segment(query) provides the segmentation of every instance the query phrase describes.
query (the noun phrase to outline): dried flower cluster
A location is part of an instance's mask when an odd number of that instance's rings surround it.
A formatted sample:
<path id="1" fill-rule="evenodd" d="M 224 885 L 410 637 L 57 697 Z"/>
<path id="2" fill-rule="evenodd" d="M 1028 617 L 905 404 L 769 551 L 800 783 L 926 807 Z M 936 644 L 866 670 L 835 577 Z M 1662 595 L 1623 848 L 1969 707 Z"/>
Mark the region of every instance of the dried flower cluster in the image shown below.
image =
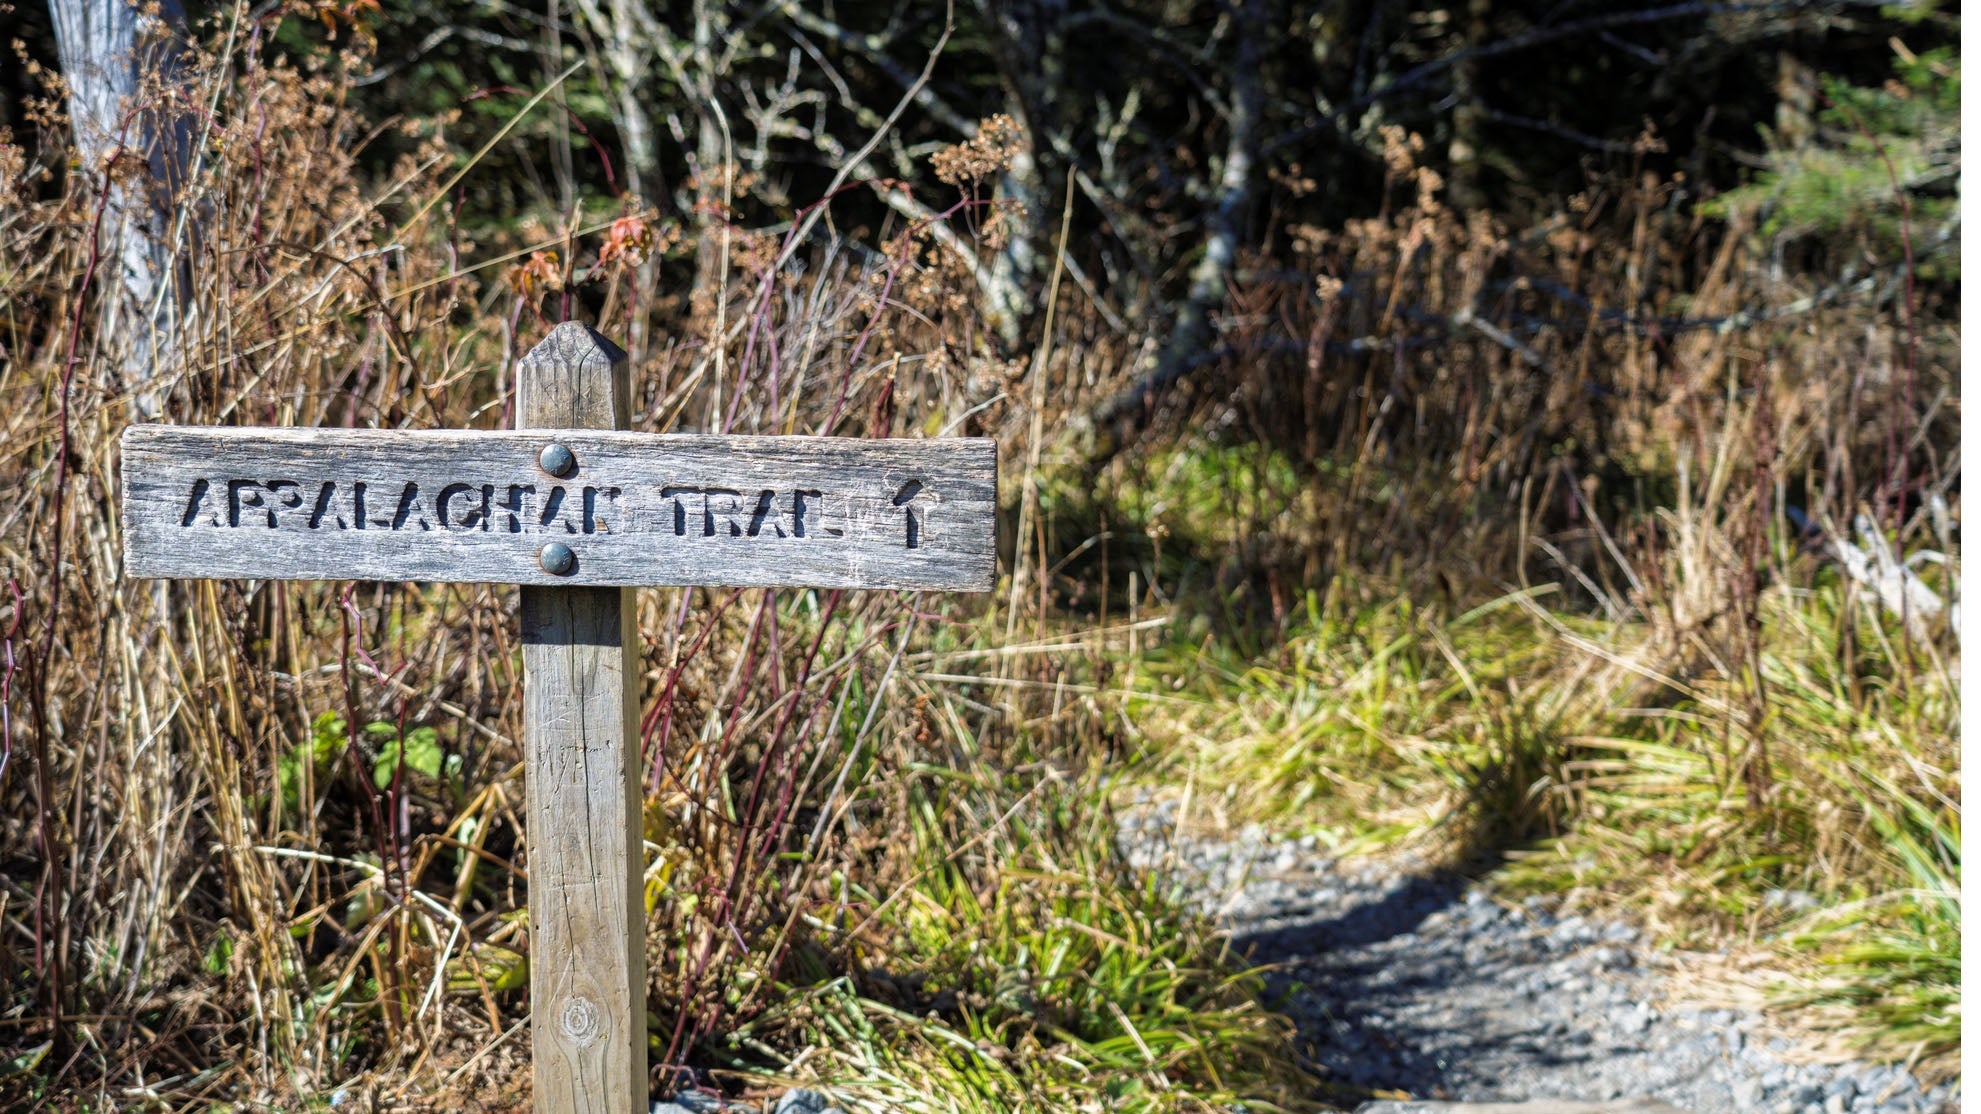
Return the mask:
<path id="1" fill-rule="evenodd" d="M 1019 124 L 1008 115 L 999 114 L 980 121 L 975 135 L 967 141 L 938 151 L 930 157 L 938 179 L 954 186 L 978 185 L 1007 171 L 1025 149 L 1025 137 Z"/>

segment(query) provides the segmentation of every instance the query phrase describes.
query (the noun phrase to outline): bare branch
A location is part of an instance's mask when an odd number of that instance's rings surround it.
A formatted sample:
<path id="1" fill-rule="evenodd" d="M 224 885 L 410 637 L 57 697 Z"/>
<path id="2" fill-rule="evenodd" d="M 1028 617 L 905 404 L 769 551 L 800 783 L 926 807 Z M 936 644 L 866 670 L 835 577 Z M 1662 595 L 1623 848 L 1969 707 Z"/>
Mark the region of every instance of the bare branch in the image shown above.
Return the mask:
<path id="1" fill-rule="evenodd" d="M 966 136 L 975 132 L 975 124 L 927 86 L 927 72 L 918 78 L 914 73 L 893 60 L 886 52 L 891 43 L 887 37 L 879 35 L 861 35 L 830 20 L 794 0 L 787 0 L 777 10 L 796 25 L 835 42 L 858 54 L 903 88 L 910 90 L 913 101 L 929 111 L 936 120 L 957 133 Z M 944 33 L 945 40 L 950 32 L 947 26 Z"/>

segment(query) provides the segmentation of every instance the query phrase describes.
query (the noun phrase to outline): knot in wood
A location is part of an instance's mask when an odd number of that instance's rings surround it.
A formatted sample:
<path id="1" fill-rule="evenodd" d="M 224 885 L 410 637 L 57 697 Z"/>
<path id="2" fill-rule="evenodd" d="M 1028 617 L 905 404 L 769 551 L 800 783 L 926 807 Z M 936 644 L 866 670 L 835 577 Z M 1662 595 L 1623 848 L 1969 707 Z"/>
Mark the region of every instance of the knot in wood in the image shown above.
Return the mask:
<path id="1" fill-rule="evenodd" d="M 603 1019 L 599 1007 L 585 997 L 578 996 L 568 999 L 564 1004 L 559 1020 L 559 1026 L 563 1035 L 574 1044 L 582 1047 L 595 1042 L 601 1035 Z"/>

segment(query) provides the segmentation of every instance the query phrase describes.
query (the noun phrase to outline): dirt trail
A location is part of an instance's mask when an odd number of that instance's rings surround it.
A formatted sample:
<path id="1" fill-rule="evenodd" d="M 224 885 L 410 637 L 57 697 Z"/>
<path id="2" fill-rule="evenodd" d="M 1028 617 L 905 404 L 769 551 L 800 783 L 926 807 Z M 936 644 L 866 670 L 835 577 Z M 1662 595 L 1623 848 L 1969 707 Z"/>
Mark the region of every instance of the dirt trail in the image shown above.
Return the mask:
<path id="1" fill-rule="evenodd" d="M 1537 903 L 1522 907 L 1497 901 L 1478 883 L 1388 860 L 1379 865 L 1331 862 L 1309 842 L 1276 842 L 1255 828 L 1227 842 L 1173 838 L 1173 808 L 1158 804 L 1139 810 L 1124 823 L 1124 845 L 1134 860 L 1179 872 L 1255 962 L 1274 965 L 1266 1000 L 1294 1020 L 1334 1102 L 1372 1114 L 1466 1109 L 1421 1101 L 1534 1105 L 1526 1109 L 1652 1111 L 1661 1103 L 1692 1114 L 1783 1112 L 1787 1114 L 1917 1114 L 1957 1109 L 1957 1082 L 1926 1088 L 1901 1066 L 1806 1063 L 1806 1051 L 1769 1032 L 1753 1011 L 1688 1008 L 1674 1001 L 1666 959 L 1644 946 L 1630 925 L 1553 916 Z M 1400 1093 L 1417 1102 L 1373 1101 Z"/>

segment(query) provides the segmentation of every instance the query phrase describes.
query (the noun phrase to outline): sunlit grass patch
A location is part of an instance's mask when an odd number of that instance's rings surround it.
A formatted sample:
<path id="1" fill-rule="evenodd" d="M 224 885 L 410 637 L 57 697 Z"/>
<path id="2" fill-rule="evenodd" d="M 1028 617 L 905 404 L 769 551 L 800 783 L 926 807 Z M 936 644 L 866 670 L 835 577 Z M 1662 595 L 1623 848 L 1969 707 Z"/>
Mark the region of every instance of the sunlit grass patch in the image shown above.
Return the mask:
<path id="1" fill-rule="evenodd" d="M 1782 1002 L 1846 1005 L 1862 1040 L 1886 1052 L 1940 1054 L 1957 1046 L 1959 977 L 1958 702 L 1945 670 L 1931 667 L 1932 647 L 1910 647 L 1918 666 L 1908 667 L 1901 635 L 1874 616 L 1848 616 L 1837 588 L 1772 595 L 1765 608 L 1760 673 L 1766 708 L 1759 718 L 1725 679 L 1694 679 L 1690 693 L 1659 708 L 1616 707 L 1605 716 L 1603 736 L 1568 740 L 1580 753 L 1565 784 L 1577 822 L 1505 875 L 1513 883 L 1555 889 L 1581 887 L 1602 893 L 1674 941 L 1703 945 L 1732 936 L 1764 942 L 1793 974 L 1781 984 Z M 1852 669 L 1841 639 L 1854 625 L 1864 648 Z"/>
<path id="2" fill-rule="evenodd" d="M 1532 682 L 1557 667 L 1562 648 L 1536 634 L 1507 598 L 1447 620 L 1423 614 L 1402 598 L 1339 619 L 1325 618 L 1310 594 L 1305 625 L 1288 637 L 1278 658 L 1258 660 L 1211 639 L 1170 644 L 1141 664 L 1150 700 L 1130 699 L 1131 716 L 1163 741 L 1154 748 L 1163 780 L 1201 785 L 1209 800 L 1235 817 L 1312 828 L 1338 845 L 1391 841 L 1420 831 L 1424 820 L 1450 817 L 1467 801 L 1488 805 L 1510 823 L 1527 810 L 1523 797 L 1544 773 L 1532 767 L 1549 759 L 1545 740 L 1566 713 L 1547 688 Z"/>
<path id="3" fill-rule="evenodd" d="M 790 1075 L 830 1090 L 846 1106 L 866 1110 L 962 1111 L 1057 1110 L 1179 1111 L 1308 1109 L 1312 1082 L 1293 1055 L 1291 1025 L 1256 1002 L 1261 984 L 1168 879 L 1129 869 L 1113 845 L 1115 829 L 1095 785 L 1042 785 L 1030 806 L 972 844 L 951 828 L 956 795 L 986 795 L 990 786 L 950 778 L 922 800 L 906 880 L 888 888 L 844 885 L 847 917 L 810 926 L 822 937 L 849 938 L 855 972 L 784 990 L 780 1004 L 731 1039 L 736 1047 L 797 1047 L 814 1050 L 786 1062 Z"/>
<path id="4" fill-rule="evenodd" d="M 1910 885 L 1822 911 L 1789 937 L 1790 944 L 1813 955 L 1824 971 L 1809 987 L 1792 990 L 1789 1001 L 1838 1004 L 1853 1008 L 1870 1022 L 1866 1035 L 1910 1053 L 1939 1058 L 1959 1049 L 1961 955 L 1960 837 L 1957 811 L 1931 809 L 1915 801 L 1903 801 L 1900 815 L 1887 814 L 1868 802 L 1865 806 L 1891 857 L 1902 865 Z"/>

